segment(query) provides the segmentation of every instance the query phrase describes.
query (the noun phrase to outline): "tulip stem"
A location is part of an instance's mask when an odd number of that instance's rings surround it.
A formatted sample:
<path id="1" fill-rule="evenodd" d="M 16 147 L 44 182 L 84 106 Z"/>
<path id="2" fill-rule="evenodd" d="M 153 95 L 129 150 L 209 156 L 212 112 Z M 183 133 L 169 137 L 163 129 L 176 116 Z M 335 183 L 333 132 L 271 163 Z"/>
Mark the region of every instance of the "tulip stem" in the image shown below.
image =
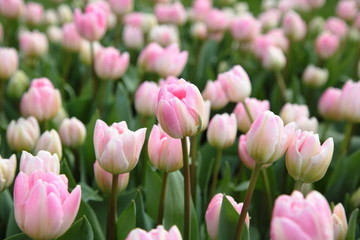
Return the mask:
<path id="1" fill-rule="evenodd" d="M 168 173 L 166 172 L 165 171 L 163 175 L 162 186 L 160 198 L 158 213 L 157 225 L 162 225 L 163 216 L 164 212 L 164 205 L 166 193 L 166 187 L 167 185 Z"/>
<path id="2" fill-rule="evenodd" d="M 197 184 L 196 169 L 197 148 L 197 135 L 190 137 L 190 141 L 191 147 L 190 151 L 191 157 L 191 163 L 190 167 L 191 173 L 191 189 L 193 202 L 196 203 L 196 188 Z"/>
<path id="3" fill-rule="evenodd" d="M 248 105 L 247 105 L 245 100 L 242 102 L 246 111 L 246 112 L 251 124 L 255 121 L 254 120 L 249 108 Z"/>
<path id="4" fill-rule="evenodd" d="M 90 49 L 91 65 L 91 72 L 93 80 L 93 95 L 94 99 L 96 99 L 97 87 L 98 89 L 96 76 L 95 69 L 95 56 L 94 43 L 92 42 L 90 42 Z"/>
<path id="5" fill-rule="evenodd" d="M 110 240 L 116 240 L 116 226 L 115 228 L 117 213 L 117 194 L 118 180 L 119 174 L 113 174 L 112 181 L 112 185 L 110 201 L 109 208 L 108 216 L 107 233 L 107 239 Z"/>
<path id="6" fill-rule="evenodd" d="M 263 168 L 261 171 L 262 176 L 265 189 L 267 197 L 268 203 L 268 208 L 270 211 L 271 214 L 272 206 L 272 200 L 271 189 L 268 176 L 266 168 Z"/>
<path id="7" fill-rule="evenodd" d="M 301 191 L 301 189 L 303 184 L 304 183 L 299 180 L 296 180 L 294 186 L 294 190 Z"/>
<path id="8" fill-rule="evenodd" d="M 80 162 L 79 149 L 74 148 L 76 149 L 73 150 L 74 158 L 74 177 L 77 182 L 81 181 L 80 180 L 80 166 L 79 168 Z"/>
<path id="9" fill-rule="evenodd" d="M 212 182 L 210 190 L 210 200 L 214 194 L 215 194 L 217 182 L 218 177 L 221 163 L 222 153 L 222 149 L 217 149 L 214 168 L 212 179 Z"/>
<path id="10" fill-rule="evenodd" d="M 187 141 L 186 137 L 181 138 L 182 148 L 183 159 L 184 187 L 184 230 L 183 234 L 184 240 L 189 240 L 190 238 L 190 220 L 191 222 L 190 215 L 190 207 L 191 195 L 190 176 L 189 161 L 188 156 Z"/>
<path id="11" fill-rule="evenodd" d="M 330 125 L 330 122 L 327 120 L 324 124 L 321 136 L 322 139 L 326 139 L 327 133 L 329 129 Z"/>
<path id="12" fill-rule="evenodd" d="M 345 133 L 343 141 L 341 147 L 341 154 L 345 156 L 346 156 L 347 153 L 349 149 L 351 141 L 353 127 L 353 123 L 349 122 L 348 122 L 345 129 Z"/>
<path id="13" fill-rule="evenodd" d="M 256 184 L 259 174 L 261 170 L 262 165 L 257 163 L 256 164 L 254 169 L 253 169 L 250 181 L 249 186 L 246 193 L 242 209 L 237 225 L 237 227 L 235 235 L 235 240 L 240 240 L 241 238 L 243 228 L 245 221 L 246 216 L 251 202 L 252 197 Z"/>
<path id="14" fill-rule="evenodd" d="M 3 109 L 4 102 L 5 98 L 5 94 L 4 89 L 5 81 L 0 81 L 0 114 L 2 115 L 4 114 L 5 116 Z"/>
<path id="15" fill-rule="evenodd" d="M 277 83 L 279 87 L 280 91 L 282 97 L 285 102 L 289 102 L 289 100 L 286 93 L 287 89 L 285 82 L 282 75 L 280 71 L 275 71 L 275 75 Z"/>

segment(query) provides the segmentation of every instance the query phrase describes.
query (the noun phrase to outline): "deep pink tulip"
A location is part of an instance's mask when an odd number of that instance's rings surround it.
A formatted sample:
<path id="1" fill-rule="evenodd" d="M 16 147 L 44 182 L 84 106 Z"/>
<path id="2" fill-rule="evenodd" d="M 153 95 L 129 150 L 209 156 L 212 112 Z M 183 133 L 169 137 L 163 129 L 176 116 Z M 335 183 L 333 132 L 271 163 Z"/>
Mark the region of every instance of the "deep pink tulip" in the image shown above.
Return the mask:
<path id="1" fill-rule="evenodd" d="M 104 170 L 96 160 L 93 166 L 94 166 L 94 173 L 96 182 L 99 188 L 102 192 L 110 194 L 111 193 L 112 185 L 112 181 L 113 175 L 107 171 Z M 117 193 L 119 193 L 124 190 L 125 190 L 128 184 L 130 173 L 125 173 L 123 174 L 119 174 L 118 178 Z"/>
<path id="2" fill-rule="evenodd" d="M 76 52 L 80 51 L 81 46 L 82 42 L 82 38 L 79 34 L 76 27 L 75 23 L 65 23 L 62 27 L 62 46 L 67 50 Z"/>
<path id="3" fill-rule="evenodd" d="M 260 34 L 261 28 L 260 24 L 257 19 L 250 15 L 245 15 L 240 17 L 239 17 L 232 20 L 230 27 L 231 33 L 234 39 L 241 41 L 245 41 L 246 42 L 255 40 Z"/>
<path id="4" fill-rule="evenodd" d="M 187 51 L 183 51 L 181 52 L 177 44 L 172 44 L 164 49 L 158 56 L 156 59 L 155 66 L 156 71 L 159 75 L 163 77 L 172 76 L 179 76 L 183 70 L 187 62 L 188 58 L 188 53 Z"/>
<path id="5" fill-rule="evenodd" d="M 6 80 L 12 76 L 18 68 L 19 63 L 18 54 L 15 48 L 6 48 L 0 47 L 0 61 L 2 62 L 0 65 L 0 80 Z"/>
<path id="6" fill-rule="evenodd" d="M 104 35 L 106 31 L 107 25 L 107 17 L 105 11 L 99 7 L 100 8 L 89 8 L 84 12 L 86 13 L 81 13 L 80 9 L 76 9 L 75 12 L 74 21 L 76 25 L 77 30 L 82 37 L 90 41 L 96 41 L 101 39 Z"/>
<path id="7" fill-rule="evenodd" d="M 318 105 L 319 113 L 324 117 L 330 120 L 338 120 L 342 119 L 342 117 L 340 111 L 340 97 L 342 92 L 341 89 L 333 88 L 331 87 L 326 90 L 321 96 Z"/>
<path id="8" fill-rule="evenodd" d="M 151 43 L 148 45 L 142 50 L 138 59 L 138 64 L 141 69 L 147 72 L 155 72 L 156 70 L 156 62 L 159 56 L 163 51 L 163 48 L 157 43 Z"/>
<path id="9" fill-rule="evenodd" d="M 21 230 L 30 237 L 34 239 L 54 239 L 64 234 L 69 229 L 77 214 L 80 205 L 81 197 L 81 189 L 78 185 L 70 194 L 68 191 L 68 180 L 65 175 L 57 175 L 53 173 L 45 173 L 41 171 L 35 171 L 29 176 L 22 172 L 20 172 L 15 181 L 14 190 L 14 210 L 16 222 Z"/>
<path id="10" fill-rule="evenodd" d="M 130 56 L 127 52 L 120 54 L 120 51 L 112 47 L 106 47 L 108 48 L 103 48 L 96 54 L 95 59 L 95 71 L 97 75 L 100 79 L 107 80 L 115 80 L 121 77 L 126 71 L 129 65 Z"/>
<path id="11" fill-rule="evenodd" d="M 6 17 L 11 19 L 15 19 L 21 16 L 22 12 L 23 12 L 24 6 L 23 0 L 0 0 L 0 14 Z"/>
<path id="12" fill-rule="evenodd" d="M 22 152 L 20 160 L 20 171 L 30 176 L 33 172 L 38 170 L 42 171 L 46 173 L 51 172 L 57 174 L 61 173 L 60 172 L 60 161 L 57 155 L 58 154 L 51 154 L 51 153 L 47 151 L 41 150 L 34 157 L 32 154 L 25 151 Z"/>
<path id="13" fill-rule="evenodd" d="M 227 113 L 223 113 L 225 114 L 216 114 L 211 120 L 208 127 L 207 134 L 207 139 L 210 145 L 216 148 L 220 149 L 224 149 L 229 147 L 234 143 L 236 136 L 237 130 L 237 126 L 235 114 L 228 115 L 230 114 Z"/>
<path id="14" fill-rule="evenodd" d="M 158 95 L 160 89 L 158 85 L 154 82 L 145 81 L 140 85 L 135 94 L 135 98 L 134 102 L 136 111 L 142 115 L 145 116 L 155 116 L 156 112 L 157 103 Z"/>
<path id="15" fill-rule="evenodd" d="M 226 94 L 226 93 L 222 87 L 221 83 L 218 81 L 213 81 L 209 80 L 206 85 L 204 91 L 203 89 L 202 95 L 205 100 L 209 100 L 211 103 L 211 108 L 215 110 L 218 110 L 224 107 L 228 104 L 229 100 Z"/>

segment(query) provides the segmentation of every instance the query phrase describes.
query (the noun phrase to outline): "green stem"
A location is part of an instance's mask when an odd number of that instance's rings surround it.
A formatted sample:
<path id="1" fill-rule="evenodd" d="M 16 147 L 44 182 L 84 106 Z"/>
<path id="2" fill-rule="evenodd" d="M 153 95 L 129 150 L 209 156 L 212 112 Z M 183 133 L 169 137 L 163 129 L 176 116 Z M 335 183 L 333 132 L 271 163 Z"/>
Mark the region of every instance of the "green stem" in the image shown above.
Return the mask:
<path id="1" fill-rule="evenodd" d="M 74 160 L 74 177 L 77 183 L 78 182 L 80 181 L 80 166 L 79 166 L 80 164 L 79 149 L 75 148 L 74 150 L 73 148 Z"/>
<path id="2" fill-rule="evenodd" d="M 4 80 L 0 80 L 0 113 L 3 114 L 4 108 L 5 92 L 5 82 Z"/>
<path id="3" fill-rule="evenodd" d="M 249 186 L 246 193 L 242 209 L 237 226 L 235 237 L 235 240 L 240 240 L 242 233 L 243 227 L 245 223 L 245 219 L 251 202 L 252 197 L 256 184 L 262 166 L 260 164 L 256 163 L 255 168 L 253 169 L 250 181 Z"/>
<path id="4" fill-rule="evenodd" d="M 92 42 L 90 42 L 90 48 L 91 64 L 91 71 L 93 82 L 93 95 L 94 99 L 96 99 L 97 89 L 98 88 L 97 84 L 97 80 L 95 70 L 95 56 L 94 43 Z"/>
<path id="5" fill-rule="evenodd" d="M 294 186 L 294 190 L 296 190 L 301 191 L 301 187 L 302 189 L 303 182 L 299 181 L 301 180 L 296 180 Z"/>
<path id="6" fill-rule="evenodd" d="M 277 83 L 279 87 L 280 91 L 282 97 L 285 102 L 289 102 L 289 100 L 286 93 L 287 88 L 284 80 L 282 75 L 280 71 L 275 71 L 275 75 Z"/>
<path id="7" fill-rule="evenodd" d="M 272 200 L 271 189 L 268 176 L 267 171 L 266 167 L 265 169 L 264 167 L 261 171 L 262 176 L 265 189 L 267 197 L 268 204 L 268 208 L 270 211 L 271 214 L 272 206 Z"/>
<path id="8" fill-rule="evenodd" d="M 212 182 L 210 190 L 210 199 L 214 195 L 216 190 L 217 182 L 218 177 L 221 163 L 222 153 L 222 149 L 217 149 L 214 168 L 212 179 Z"/>
<path id="9" fill-rule="evenodd" d="M 353 125 L 353 123 L 349 122 L 348 122 L 346 126 L 345 131 L 344 139 L 341 146 L 341 154 L 345 156 L 346 156 L 347 153 L 349 149 L 351 141 Z"/>
<path id="10" fill-rule="evenodd" d="M 117 174 L 113 174 L 112 181 L 112 187 L 110 200 L 108 216 L 107 231 L 107 239 L 110 240 L 116 240 L 116 227 L 115 227 L 117 211 L 117 191 L 118 179 L 119 175 Z"/>
<path id="11" fill-rule="evenodd" d="M 321 137 L 322 139 L 326 139 L 327 133 L 328 131 L 330 126 L 330 122 L 327 120 L 324 124 L 324 126 L 322 130 Z"/>
<path id="12" fill-rule="evenodd" d="M 161 192 L 159 205 L 158 214 L 157 224 L 160 225 L 162 225 L 163 216 L 164 212 L 164 205 L 166 193 L 166 188 L 168 176 L 168 173 L 166 172 L 164 172 L 163 177 Z"/>
<path id="13" fill-rule="evenodd" d="M 196 188 L 197 184 L 196 169 L 197 148 L 197 135 L 190 137 L 190 141 L 191 147 L 190 151 L 191 157 L 191 163 L 190 167 L 191 175 L 191 190 L 193 202 L 196 203 Z"/>
<path id="14" fill-rule="evenodd" d="M 189 240 L 190 238 L 190 220 L 191 222 L 190 215 L 190 206 L 191 196 L 190 175 L 189 162 L 188 155 L 187 142 L 186 137 L 181 138 L 182 148 L 183 159 L 184 187 L 184 231 L 183 236 L 184 240 Z"/>
<path id="15" fill-rule="evenodd" d="M 245 109 L 248 117 L 250 121 L 250 123 L 253 123 L 254 121 L 254 119 L 248 106 L 246 103 L 245 99 L 243 102 L 242 102 Z"/>

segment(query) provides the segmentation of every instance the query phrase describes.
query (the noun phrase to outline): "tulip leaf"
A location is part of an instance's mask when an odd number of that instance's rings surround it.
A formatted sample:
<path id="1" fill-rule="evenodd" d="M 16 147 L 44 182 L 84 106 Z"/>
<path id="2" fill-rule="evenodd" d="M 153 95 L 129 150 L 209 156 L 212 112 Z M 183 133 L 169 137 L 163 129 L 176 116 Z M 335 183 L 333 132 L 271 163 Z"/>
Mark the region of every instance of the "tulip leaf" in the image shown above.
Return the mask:
<path id="1" fill-rule="evenodd" d="M 11 210 L 11 211 L 7 225 L 6 233 L 6 237 L 9 237 L 19 233 L 21 233 L 21 231 L 18 226 L 16 222 L 14 213 L 14 209 Z"/>
<path id="2" fill-rule="evenodd" d="M 14 235 L 5 239 L 6 240 L 31 240 L 31 238 L 29 238 L 26 234 L 22 233 L 20 233 L 15 235 Z"/>
<path id="3" fill-rule="evenodd" d="M 130 204 L 127 209 L 125 209 L 118 219 L 116 224 L 117 230 L 117 238 L 118 240 L 122 240 L 126 238 L 130 231 L 136 227 L 136 207 L 134 199 Z"/>
<path id="4" fill-rule="evenodd" d="M 358 213 L 359 209 L 355 209 L 352 213 L 349 220 L 349 225 L 347 234 L 346 239 L 347 240 L 355 240 L 355 236 L 356 230 L 357 221 Z"/>
<path id="5" fill-rule="evenodd" d="M 104 234 L 102 230 L 97 217 L 94 211 L 87 203 L 82 200 L 80 206 L 77 216 L 76 220 L 80 219 L 83 217 L 81 216 L 86 216 L 87 220 L 90 224 L 94 235 L 94 238 L 97 240 L 105 240 Z"/>
<path id="6" fill-rule="evenodd" d="M 91 201 L 103 201 L 103 199 L 99 194 L 98 196 L 98 191 L 96 191 L 86 184 L 84 183 L 80 183 L 82 191 L 82 200 L 86 202 Z"/>
<path id="7" fill-rule="evenodd" d="M 138 188 L 137 190 L 137 194 L 135 198 L 136 208 L 137 208 L 136 215 L 136 225 L 141 228 L 147 230 L 148 230 L 152 229 L 152 223 L 150 217 L 146 214 L 144 204 L 144 202 L 141 191 Z"/>
<path id="8" fill-rule="evenodd" d="M 60 164 L 60 172 L 61 174 L 65 174 L 68 180 L 68 185 L 70 189 L 72 189 L 76 187 L 76 182 L 73 176 L 66 158 L 63 158 Z"/>
<path id="9" fill-rule="evenodd" d="M 151 166 L 148 164 L 146 164 L 146 174 L 145 179 L 146 179 L 144 188 L 146 203 L 145 201 L 147 212 L 151 218 L 152 217 L 155 221 L 157 218 L 159 205 L 161 189 L 162 180 L 156 171 L 152 170 Z"/>
<path id="10" fill-rule="evenodd" d="M 6 229 L 9 217 L 13 208 L 13 204 L 11 196 L 8 189 L 4 190 L 6 191 L 0 192 L 0 235 L 0 239 L 4 239 L 5 237 Z"/>
<path id="11" fill-rule="evenodd" d="M 132 121 L 132 117 L 131 106 L 130 102 L 128 98 L 128 94 L 122 85 L 119 83 L 117 86 L 115 98 L 113 105 L 110 110 L 110 112 L 107 118 L 107 123 L 110 124 L 114 122 L 126 121 L 129 126 L 130 129 L 134 123 L 134 121 Z"/>
<path id="12" fill-rule="evenodd" d="M 211 69 L 211 64 L 216 61 L 217 55 L 216 53 L 218 49 L 218 43 L 214 40 L 209 40 L 205 42 L 201 48 L 200 53 L 198 56 L 198 63 L 195 76 L 195 84 L 201 89 L 204 87 L 206 82 L 209 78 L 203 74 L 206 72 L 206 69 Z"/>
<path id="13" fill-rule="evenodd" d="M 73 224 L 65 234 L 58 238 L 58 240 L 93 240 L 94 238 L 94 234 L 90 224 L 85 215 L 84 216 Z"/>
<path id="14" fill-rule="evenodd" d="M 127 89 L 132 93 L 134 93 L 136 90 L 139 84 L 140 80 L 138 70 L 135 66 L 129 66 L 129 67 L 126 72 L 122 78 L 123 81 Z"/>

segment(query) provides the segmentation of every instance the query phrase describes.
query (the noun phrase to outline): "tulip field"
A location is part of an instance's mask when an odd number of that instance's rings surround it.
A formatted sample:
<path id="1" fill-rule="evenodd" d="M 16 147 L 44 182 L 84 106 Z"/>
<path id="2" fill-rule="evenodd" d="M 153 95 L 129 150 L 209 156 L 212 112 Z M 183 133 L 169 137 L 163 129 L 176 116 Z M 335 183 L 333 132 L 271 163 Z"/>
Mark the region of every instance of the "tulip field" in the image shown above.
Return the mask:
<path id="1" fill-rule="evenodd" d="M 0 0 L 0 240 L 220 240 L 360 240 L 360 221 L 357 216 L 360 205 L 360 68 L 360 0 L 90 0 Z"/>

